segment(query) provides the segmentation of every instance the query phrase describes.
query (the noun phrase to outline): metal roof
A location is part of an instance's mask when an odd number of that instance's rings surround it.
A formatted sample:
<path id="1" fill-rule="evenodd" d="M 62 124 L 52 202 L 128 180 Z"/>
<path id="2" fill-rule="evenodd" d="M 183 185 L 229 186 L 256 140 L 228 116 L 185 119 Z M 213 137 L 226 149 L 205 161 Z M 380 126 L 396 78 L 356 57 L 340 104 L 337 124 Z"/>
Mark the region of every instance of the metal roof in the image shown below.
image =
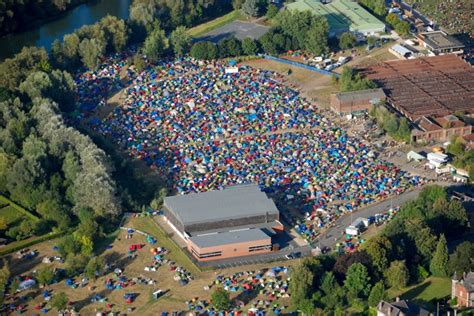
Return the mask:
<path id="1" fill-rule="evenodd" d="M 351 102 L 357 100 L 376 99 L 381 100 L 385 100 L 385 94 L 381 88 L 376 88 L 378 89 L 369 89 L 356 91 L 344 92 L 336 93 L 336 97 L 342 102 Z"/>
<path id="2" fill-rule="evenodd" d="M 380 21 L 357 3 L 356 1 L 344 0 L 334 0 L 328 3 L 323 3 L 319 0 L 299 0 L 289 4 L 286 7 L 291 10 L 306 11 L 310 10 L 313 14 L 325 17 L 327 19 L 330 31 L 331 32 L 351 31 L 356 32 L 383 32 L 385 29 L 385 24 Z"/>
<path id="3" fill-rule="evenodd" d="M 397 44 L 393 46 L 392 45 L 391 49 L 402 56 L 406 56 L 406 54 L 412 54 L 413 52 L 407 48 L 399 44 Z"/>
<path id="4" fill-rule="evenodd" d="M 250 242 L 255 241 L 265 240 L 271 238 L 260 229 L 241 229 L 239 230 L 234 230 L 225 232 L 217 233 L 213 233 L 201 235 L 194 236 L 190 238 L 191 242 L 200 248 L 212 247 L 229 244 Z"/>
<path id="5" fill-rule="evenodd" d="M 258 216 L 273 215 L 279 213 L 273 201 L 255 184 L 241 185 L 230 186 L 220 190 L 167 197 L 164 200 L 164 206 L 171 212 L 185 225 L 197 224 L 222 221 L 248 217 Z"/>

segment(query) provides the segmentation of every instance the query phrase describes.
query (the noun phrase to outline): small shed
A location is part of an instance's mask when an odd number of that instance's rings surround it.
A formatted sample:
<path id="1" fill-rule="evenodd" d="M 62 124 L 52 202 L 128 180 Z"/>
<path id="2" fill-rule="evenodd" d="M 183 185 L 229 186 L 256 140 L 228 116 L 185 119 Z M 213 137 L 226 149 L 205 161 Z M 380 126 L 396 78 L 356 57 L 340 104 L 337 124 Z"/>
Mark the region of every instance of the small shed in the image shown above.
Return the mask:
<path id="1" fill-rule="evenodd" d="M 426 157 L 414 151 L 411 151 L 407 153 L 407 160 L 411 161 L 414 160 L 418 162 L 422 161 L 427 158 Z"/>

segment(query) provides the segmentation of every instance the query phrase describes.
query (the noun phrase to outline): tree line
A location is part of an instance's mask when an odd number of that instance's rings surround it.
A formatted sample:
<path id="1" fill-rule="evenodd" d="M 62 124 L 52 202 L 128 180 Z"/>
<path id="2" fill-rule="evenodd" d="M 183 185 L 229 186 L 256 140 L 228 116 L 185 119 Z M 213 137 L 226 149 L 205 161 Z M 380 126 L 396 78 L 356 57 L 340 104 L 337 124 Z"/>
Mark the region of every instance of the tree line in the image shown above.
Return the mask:
<path id="1" fill-rule="evenodd" d="M 437 277 L 446 277 L 457 271 L 458 275 L 474 269 L 474 264 L 471 259 L 474 255 L 474 243 L 466 241 L 457 246 L 450 257 L 448 251 L 448 242 L 460 239 L 468 228 L 468 219 L 466 210 L 459 201 L 449 199 L 444 187 L 430 186 L 423 189 L 418 198 L 405 204 L 392 221 L 387 224 L 379 235 L 368 240 L 359 250 L 352 254 L 332 255 L 315 258 L 306 258 L 290 271 L 290 280 L 291 302 L 293 309 L 298 309 L 307 314 L 318 312 L 325 314 L 343 315 L 342 311 L 349 309 L 360 312 L 366 311 L 369 306 L 375 307 L 381 300 L 387 298 L 387 289 L 403 289 L 408 285 L 422 282 L 431 275 Z"/>

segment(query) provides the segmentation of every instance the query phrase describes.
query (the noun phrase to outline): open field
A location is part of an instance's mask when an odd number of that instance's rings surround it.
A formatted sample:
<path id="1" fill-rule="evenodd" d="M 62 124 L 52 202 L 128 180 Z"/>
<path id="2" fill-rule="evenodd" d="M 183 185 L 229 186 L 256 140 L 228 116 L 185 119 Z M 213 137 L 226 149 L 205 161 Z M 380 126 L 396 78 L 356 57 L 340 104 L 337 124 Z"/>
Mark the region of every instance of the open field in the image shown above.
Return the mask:
<path id="1" fill-rule="evenodd" d="M 243 18 L 243 16 L 240 10 L 235 10 L 225 15 L 210 21 L 196 26 L 188 30 L 188 32 L 191 36 L 196 37 L 202 36 L 207 33 L 224 25 Z"/>
<path id="2" fill-rule="evenodd" d="M 451 278 L 442 278 L 430 277 L 422 283 L 406 288 L 400 291 L 389 290 L 388 294 L 390 298 L 400 297 L 402 299 L 406 299 L 421 303 L 427 304 L 429 302 L 434 300 L 438 300 L 446 297 L 450 295 L 451 291 Z"/>
<path id="3" fill-rule="evenodd" d="M 18 212 L 15 208 L 9 205 L 5 206 L 0 209 L 0 217 L 4 220 L 5 220 L 7 225 L 11 225 L 15 223 L 23 218 L 22 214 Z"/>
<path id="4" fill-rule="evenodd" d="M 123 289 L 109 290 L 105 288 L 104 283 L 106 278 L 116 279 L 112 272 L 85 286 L 74 289 L 61 281 L 46 288 L 54 293 L 65 292 L 82 315 L 90 315 L 102 310 L 125 311 L 130 307 L 134 308 L 133 314 L 145 313 L 150 316 L 162 311 L 176 311 L 189 310 L 185 302 L 195 298 L 202 300 L 209 300 L 213 289 L 206 290 L 205 287 L 212 285 L 217 275 L 229 276 L 237 272 L 260 270 L 264 273 L 268 267 L 286 265 L 292 262 L 278 262 L 271 264 L 264 264 L 245 266 L 235 268 L 198 272 L 194 275 L 194 280 L 183 286 L 173 279 L 174 273 L 166 263 L 154 272 L 144 271 L 144 267 L 150 265 L 153 257 L 150 251 L 150 246 L 143 235 L 135 233 L 132 239 L 126 239 L 126 231 L 120 231 L 117 237 L 102 254 L 108 263 L 114 264 L 114 268 L 121 268 L 128 280 L 138 277 L 149 278 L 156 281 L 155 285 L 141 284 L 131 285 Z M 42 242 L 31 249 L 39 250 L 39 256 L 28 260 L 19 260 L 13 254 L 6 257 L 10 265 L 12 273 L 19 275 L 30 275 L 33 271 L 47 266 L 51 267 L 64 268 L 62 264 L 56 262 L 48 264 L 42 262 L 43 257 L 59 255 L 52 247 L 57 244 L 57 240 Z M 177 261 L 178 265 L 184 266 L 186 262 L 176 249 L 171 246 L 170 241 L 155 225 L 150 217 L 131 218 L 128 226 L 139 227 L 144 230 L 149 229 L 157 239 L 157 243 L 154 247 L 170 245 L 169 252 L 165 257 L 173 260 L 177 257 L 183 261 Z M 27 303 L 29 316 L 33 311 L 33 307 L 43 301 L 42 290 L 32 290 L 21 294 L 31 298 Z M 230 297 L 246 303 L 253 302 L 257 299 L 265 299 L 266 296 L 258 292 L 244 295 L 240 292 L 233 292 Z M 144 248 L 136 252 L 136 257 L 131 258 L 128 253 L 129 246 L 133 244 L 145 244 Z M 123 295 L 131 292 L 140 294 L 132 304 L 126 304 Z M 91 302 L 94 293 L 108 298 L 107 303 Z M 151 293 L 157 289 L 165 290 L 165 295 L 157 300 L 153 299 Z M 289 304 L 289 298 L 283 298 L 277 301 L 284 306 Z M 111 308 L 106 307 L 106 303 L 112 304 Z M 80 282 L 80 277 L 74 280 Z M 51 316 L 56 313 L 50 311 Z M 250 305 L 246 304 L 244 310 Z"/>
<path id="5" fill-rule="evenodd" d="M 257 40 L 267 32 L 269 28 L 265 26 L 256 23 L 240 21 L 233 21 L 229 23 L 212 30 L 212 31 L 206 33 L 197 39 L 202 40 L 211 41 L 216 43 L 221 39 L 226 38 L 230 36 L 234 36 L 239 39 L 242 40 L 246 38 L 251 38 Z"/>

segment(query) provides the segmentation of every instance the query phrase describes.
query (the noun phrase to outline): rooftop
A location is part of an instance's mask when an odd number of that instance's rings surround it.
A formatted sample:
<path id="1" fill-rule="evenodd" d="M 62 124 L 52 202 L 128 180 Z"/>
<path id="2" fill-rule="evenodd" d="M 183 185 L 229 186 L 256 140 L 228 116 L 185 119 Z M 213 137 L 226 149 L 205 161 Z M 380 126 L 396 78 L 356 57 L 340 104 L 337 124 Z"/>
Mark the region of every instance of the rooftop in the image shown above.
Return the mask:
<path id="1" fill-rule="evenodd" d="M 470 64 L 455 55 L 449 54 L 445 55 L 404 60 L 386 61 L 380 64 L 360 69 L 361 75 L 376 82 L 385 92 L 391 104 L 403 112 L 413 121 L 423 116 L 441 117 L 458 112 L 474 113 L 474 70 Z"/>
<path id="2" fill-rule="evenodd" d="M 382 100 L 386 98 L 385 94 L 382 89 L 378 88 L 376 89 L 369 89 L 356 91 L 344 92 L 337 93 L 335 94 L 338 99 L 342 102 L 351 102 L 357 100 L 375 99 Z"/>
<path id="3" fill-rule="evenodd" d="M 222 221 L 248 217 L 259 216 L 274 215 L 279 213 L 274 203 L 257 185 L 250 184 L 248 185 L 238 185 L 226 187 L 225 189 L 177 196 L 165 197 L 164 202 L 164 206 L 174 213 L 177 218 L 185 225 L 197 224 Z"/>
<path id="4" fill-rule="evenodd" d="M 429 32 L 421 33 L 420 36 L 424 41 L 427 45 L 434 49 L 443 49 L 462 48 L 466 46 L 455 38 L 441 31 L 433 31 Z"/>
<path id="5" fill-rule="evenodd" d="M 375 29 L 383 30 L 386 26 L 384 24 L 359 5 L 356 1 L 344 0 L 334 0 L 328 3 L 323 3 L 319 0 L 299 0 L 289 4 L 286 6 L 291 10 L 306 11 L 310 11 L 314 14 L 326 17 L 328 21 L 330 31 L 335 32 L 349 31 L 360 32 L 369 32 Z"/>
<path id="6" fill-rule="evenodd" d="M 381 301 L 377 306 L 377 310 L 388 316 L 426 316 L 430 315 L 429 311 L 424 309 L 419 306 L 412 303 L 407 300 L 401 300 L 391 303 L 385 301 Z"/>
<path id="7" fill-rule="evenodd" d="M 217 233 L 212 233 L 193 236 L 190 239 L 194 244 L 200 248 L 219 246 L 228 244 L 241 243 L 264 240 L 271 238 L 267 234 L 262 231 L 262 229 L 241 229 L 239 230 L 233 230 L 225 232 Z"/>

